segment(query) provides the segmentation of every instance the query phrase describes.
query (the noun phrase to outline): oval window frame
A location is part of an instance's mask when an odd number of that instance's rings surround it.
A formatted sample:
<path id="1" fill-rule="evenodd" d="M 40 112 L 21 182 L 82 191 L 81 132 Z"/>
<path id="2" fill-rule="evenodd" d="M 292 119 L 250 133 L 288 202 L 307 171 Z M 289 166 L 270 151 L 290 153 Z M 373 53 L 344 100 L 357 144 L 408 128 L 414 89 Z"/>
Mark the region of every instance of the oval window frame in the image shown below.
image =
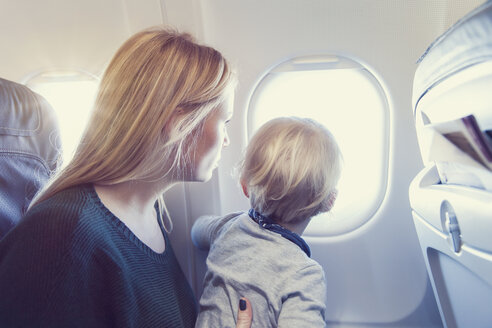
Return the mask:
<path id="1" fill-rule="evenodd" d="M 40 70 L 30 75 L 23 79 L 23 83 L 34 91 L 39 93 L 46 98 L 56 112 L 61 134 L 62 148 L 62 156 L 63 160 L 59 169 L 64 168 L 71 160 L 82 135 L 90 118 L 93 109 L 93 105 L 96 96 L 100 81 L 99 77 L 84 70 L 78 69 L 72 69 L 54 68 L 52 69 L 48 69 Z M 93 82 L 94 91 L 93 98 L 87 100 L 87 111 L 83 122 L 78 130 L 78 141 L 73 140 L 70 143 L 71 148 L 66 146 L 64 136 L 67 132 L 68 128 L 63 126 L 61 120 L 62 117 L 59 114 L 58 109 L 51 99 L 41 92 L 39 92 L 39 87 L 35 86 L 52 83 L 60 83 L 64 82 Z"/>
<path id="2" fill-rule="evenodd" d="M 248 99 L 245 116 L 247 124 L 246 129 L 246 137 L 248 141 L 259 126 L 255 127 L 255 110 L 261 94 L 267 84 L 271 82 L 272 74 L 278 73 L 319 70 L 348 69 L 358 69 L 362 71 L 374 87 L 381 100 L 381 110 L 383 114 L 381 127 L 384 136 L 381 147 L 382 154 L 380 170 L 382 180 L 380 186 L 381 186 L 367 210 L 361 212 L 356 217 L 339 219 L 331 217 L 331 213 L 324 214 L 314 217 L 304 232 L 303 236 L 314 237 L 334 237 L 349 233 L 358 229 L 371 221 L 381 206 L 386 196 L 388 190 L 389 176 L 390 143 L 391 137 L 390 132 L 391 102 L 385 84 L 378 74 L 366 64 L 352 57 L 332 53 L 319 55 L 306 55 L 290 58 L 274 66 L 265 72 L 255 85 Z"/>

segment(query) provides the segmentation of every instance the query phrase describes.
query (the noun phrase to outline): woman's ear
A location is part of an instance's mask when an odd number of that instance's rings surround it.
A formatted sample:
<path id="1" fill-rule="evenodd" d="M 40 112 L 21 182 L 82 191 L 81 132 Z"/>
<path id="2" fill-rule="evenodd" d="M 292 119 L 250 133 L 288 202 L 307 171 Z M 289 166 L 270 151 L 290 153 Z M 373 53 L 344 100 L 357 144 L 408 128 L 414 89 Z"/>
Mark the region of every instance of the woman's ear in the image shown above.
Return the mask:
<path id="1" fill-rule="evenodd" d="M 248 199 L 249 197 L 249 195 L 247 186 L 244 180 L 241 180 L 240 183 L 244 194 Z"/>

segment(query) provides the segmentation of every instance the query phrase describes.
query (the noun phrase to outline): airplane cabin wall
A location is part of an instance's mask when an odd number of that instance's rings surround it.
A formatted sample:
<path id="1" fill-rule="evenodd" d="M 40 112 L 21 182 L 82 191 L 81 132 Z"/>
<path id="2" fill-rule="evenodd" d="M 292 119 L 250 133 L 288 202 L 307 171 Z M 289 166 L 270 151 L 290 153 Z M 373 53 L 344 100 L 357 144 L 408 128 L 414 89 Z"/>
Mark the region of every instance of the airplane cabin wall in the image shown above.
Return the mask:
<path id="1" fill-rule="evenodd" d="M 164 23 L 160 0 L 147 0 L 143 2 L 136 0 L 108 0 L 100 1 L 96 0 L 76 1 L 42 0 L 44 1 L 22 0 L 14 1 L 0 0 L 0 51 L 1 55 L 0 68 L 0 77 L 21 83 L 25 82 L 29 77 L 37 73 L 49 70 L 80 70 L 99 77 L 116 50 L 130 35 L 146 27 Z"/>

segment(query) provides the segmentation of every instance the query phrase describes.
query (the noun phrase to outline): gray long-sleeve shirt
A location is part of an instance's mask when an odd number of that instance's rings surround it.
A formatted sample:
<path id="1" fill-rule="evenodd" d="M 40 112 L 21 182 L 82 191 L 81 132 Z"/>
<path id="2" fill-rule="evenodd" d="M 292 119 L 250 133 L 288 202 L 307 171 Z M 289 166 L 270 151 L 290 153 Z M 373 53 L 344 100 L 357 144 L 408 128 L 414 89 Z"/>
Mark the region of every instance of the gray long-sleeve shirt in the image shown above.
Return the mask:
<path id="1" fill-rule="evenodd" d="M 235 213 L 222 217 L 205 216 L 198 219 L 191 230 L 194 245 L 203 250 L 210 249 L 207 261 L 207 271 L 204 281 L 204 290 L 200 300 L 200 311 L 196 327 L 235 327 L 237 309 L 240 297 L 248 297 L 253 307 L 253 327 L 325 327 L 325 305 L 326 287 L 324 273 L 320 265 L 306 255 L 300 247 L 276 233 L 262 228 L 245 213 Z"/>

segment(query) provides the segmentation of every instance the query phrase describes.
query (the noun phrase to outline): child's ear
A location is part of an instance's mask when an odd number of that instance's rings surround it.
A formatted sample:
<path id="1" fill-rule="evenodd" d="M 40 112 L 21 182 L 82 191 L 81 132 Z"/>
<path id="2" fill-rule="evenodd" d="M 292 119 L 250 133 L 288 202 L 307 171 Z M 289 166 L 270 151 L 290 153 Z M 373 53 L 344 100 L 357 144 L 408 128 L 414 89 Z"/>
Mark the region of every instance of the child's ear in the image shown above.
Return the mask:
<path id="1" fill-rule="evenodd" d="M 246 181 L 241 180 L 240 183 L 244 194 L 248 199 L 249 197 L 249 195 L 247 186 L 245 182 Z"/>
<path id="2" fill-rule="evenodd" d="M 330 211 L 334 205 L 336 199 L 338 195 L 338 191 L 337 190 L 333 190 L 329 195 L 328 206 Z"/>
<path id="3" fill-rule="evenodd" d="M 328 197 L 320 204 L 320 208 L 319 213 L 325 213 L 330 211 L 333 207 L 338 194 L 337 190 L 333 190 L 333 191 L 329 193 Z"/>

